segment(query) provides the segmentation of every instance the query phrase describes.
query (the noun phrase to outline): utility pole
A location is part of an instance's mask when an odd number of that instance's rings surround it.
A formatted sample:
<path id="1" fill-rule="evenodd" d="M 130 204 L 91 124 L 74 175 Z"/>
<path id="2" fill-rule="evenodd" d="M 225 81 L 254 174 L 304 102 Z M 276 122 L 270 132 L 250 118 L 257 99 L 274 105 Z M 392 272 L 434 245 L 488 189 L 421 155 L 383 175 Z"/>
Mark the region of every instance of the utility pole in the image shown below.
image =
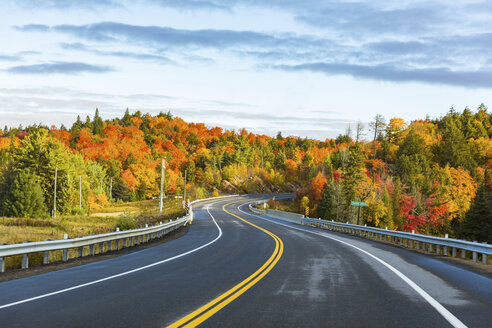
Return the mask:
<path id="1" fill-rule="evenodd" d="M 261 167 L 263 170 L 263 144 L 261 147 Z"/>
<path id="2" fill-rule="evenodd" d="M 82 207 L 82 195 L 81 180 L 81 176 L 79 176 L 79 208 L 81 211 Z"/>
<path id="3" fill-rule="evenodd" d="M 187 174 L 187 170 L 185 170 L 184 185 L 183 203 L 183 208 L 185 208 L 186 200 L 186 190 Z"/>
<path id="4" fill-rule="evenodd" d="M 54 189 L 54 195 L 53 212 L 53 217 L 56 217 L 56 201 L 57 185 L 57 166 L 55 166 L 55 172 Z"/>
<path id="5" fill-rule="evenodd" d="M 359 223 L 360 217 L 360 212 L 361 206 L 358 206 L 358 212 L 357 221 L 357 225 L 361 224 Z"/>
<path id="6" fill-rule="evenodd" d="M 165 160 L 163 159 L 162 161 L 161 176 L 160 197 L 159 210 L 159 212 L 162 212 L 163 204 L 163 192 L 164 182 L 165 164 Z"/>

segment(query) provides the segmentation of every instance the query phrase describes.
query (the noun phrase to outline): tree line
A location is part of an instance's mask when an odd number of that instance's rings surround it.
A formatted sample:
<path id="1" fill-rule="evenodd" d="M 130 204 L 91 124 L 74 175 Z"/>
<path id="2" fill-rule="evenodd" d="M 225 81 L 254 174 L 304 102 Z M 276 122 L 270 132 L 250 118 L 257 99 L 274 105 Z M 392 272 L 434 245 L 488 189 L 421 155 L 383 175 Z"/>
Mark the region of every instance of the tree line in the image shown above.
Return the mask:
<path id="1" fill-rule="evenodd" d="M 199 196 L 211 191 L 252 192 L 296 191 L 295 199 L 302 213 L 308 206 L 311 214 L 329 220 L 356 222 L 358 210 L 350 203 L 360 201 L 369 204 L 361 210 L 360 223 L 384 228 L 435 234 L 447 233 L 454 236 L 476 240 L 490 240 L 492 227 L 491 210 L 491 115 L 483 104 L 474 113 L 467 108 L 461 112 L 452 109 L 441 118 L 412 121 L 408 125 L 402 118 L 392 118 L 387 122 L 378 114 L 366 129 L 360 123 L 335 139 L 317 140 L 289 136 L 285 137 L 279 132 L 275 137 L 206 126 L 200 123 L 188 123 L 168 112 L 153 116 L 137 111 L 131 115 L 127 109 L 122 118 L 102 120 L 97 109 L 93 117 L 77 118 L 70 128 L 38 125 L 0 130 L 0 216 L 46 216 L 52 214 L 55 196 L 59 215 L 85 213 L 110 201 L 130 201 L 156 197 L 159 193 L 161 161 L 166 161 L 165 194 L 181 195 L 186 182 L 187 195 Z"/>

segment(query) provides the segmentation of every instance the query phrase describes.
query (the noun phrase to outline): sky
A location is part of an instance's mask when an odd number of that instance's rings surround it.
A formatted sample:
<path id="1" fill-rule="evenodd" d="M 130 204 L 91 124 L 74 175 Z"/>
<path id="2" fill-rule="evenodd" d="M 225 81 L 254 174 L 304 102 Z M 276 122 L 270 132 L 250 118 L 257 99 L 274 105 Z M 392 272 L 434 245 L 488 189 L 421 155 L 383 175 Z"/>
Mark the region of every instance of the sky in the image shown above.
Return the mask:
<path id="1" fill-rule="evenodd" d="M 256 133 L 293 135 L 318 139 L 334 138 L 359 122 L 367 125 L 377 113 L 387 118 L 400 117 L 408 122 L 426 117 L 437 118 L 445 114 L 451 106 L 460 111 L 467 107 L 474 110 L 482 103 L 489 105 L 492 101 L 492 1 L 471 0 L 457 1 L 441 0 L 407 1 L 372 0 L 368 1 L 262 0 L 83 0 L 1 0 L 0 8 L 0 125 L 14 126 L 36 124 L 71 126 L 77 117 L 93 116 L 96 107 L 104 120 L 122 116 L 126 108 L 152 114 L 169 111 L 187 121 L 238 130 L 244 128 Z"/>

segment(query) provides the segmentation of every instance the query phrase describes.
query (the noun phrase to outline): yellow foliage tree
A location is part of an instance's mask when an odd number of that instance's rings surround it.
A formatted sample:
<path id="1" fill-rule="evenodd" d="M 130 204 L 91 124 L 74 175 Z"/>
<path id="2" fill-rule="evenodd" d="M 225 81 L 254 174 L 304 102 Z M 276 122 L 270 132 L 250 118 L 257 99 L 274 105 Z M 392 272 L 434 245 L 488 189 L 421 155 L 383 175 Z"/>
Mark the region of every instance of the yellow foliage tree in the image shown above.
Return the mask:
<path id="1" fill-rule="evenodd" d="M 368 202 L 368 206 L 366 212 L 367 218 L 367 222 L 371 222 L 374 226 L 379 227 L 380 221 L 380 219 L 386 215 L 387 213 L 387 209 L 383 201 L 381 200 L 371 199 L 366 202 Z"/>
<path id="2" fill-rule="evenodd" d="M 403 135 L 406 125 L 405 121 L 401 118 L 392 118 L 389 123 L 386 130 L 386 137 L 390 143 L 397 144 L 402 140 L 404 136 Z"/>

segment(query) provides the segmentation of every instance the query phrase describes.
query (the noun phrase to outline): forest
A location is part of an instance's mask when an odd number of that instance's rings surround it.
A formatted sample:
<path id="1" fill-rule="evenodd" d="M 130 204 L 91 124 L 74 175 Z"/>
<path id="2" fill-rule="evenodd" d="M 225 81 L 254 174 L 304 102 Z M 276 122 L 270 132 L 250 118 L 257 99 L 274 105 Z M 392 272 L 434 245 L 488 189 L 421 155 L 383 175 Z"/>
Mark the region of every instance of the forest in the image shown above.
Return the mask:
<path id="1" fill-rule="evenodd" d="M 122 118 L 103 120 L 97 108 L 93 117 L 77 118 L 71 128 L 39 125 L 0 128 L 0 216 L 41 218 L 55 215 L 70 215 L 85 214 L 113 202 L 136 201 L 157 197 L 160 191 L 162 159 L 165 161 L 164 191 L 166 195 L 183 195 L 185 186 L 188 197 L 199 198 L 211 193 L 262 193 L 295 192 L 293 209 L 313 217 L 391 229 L 490 242 L 492 238 L 492 116 L 484 104 L 473 111 L 467 108 L 460 112 L 452 108 L 441 118 L 417 120 L 408 123 L 397 117 L 387 120 L 378 114 L 366 128 L 360 123 L 335 138 L 322 141 L 279 134 L 274 137 L 250 133 L 244 129 L 237 131 L 187 122 L 169 112 L 156 115 L 126 112 Z M 354 201 L 367 203 L 358 214 L 358 208 L 351 205 Z"/>

